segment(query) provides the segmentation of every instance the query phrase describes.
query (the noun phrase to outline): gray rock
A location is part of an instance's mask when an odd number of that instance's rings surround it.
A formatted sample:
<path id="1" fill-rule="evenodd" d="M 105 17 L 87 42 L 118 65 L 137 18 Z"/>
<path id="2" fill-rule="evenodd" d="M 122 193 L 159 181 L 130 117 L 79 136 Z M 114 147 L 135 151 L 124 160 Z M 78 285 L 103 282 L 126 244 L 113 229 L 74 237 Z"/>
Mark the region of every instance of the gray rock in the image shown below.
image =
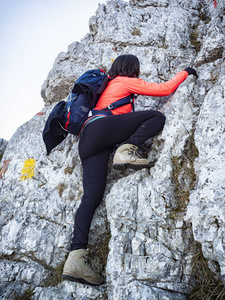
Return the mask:
<path id="1" fill-rule="evenodd" d="M 207 259 L 219 262 L 222 276 L 225 274 L 224 255 L 224 239 L 223 235 L 224 221 L 225 214 L 223 209 L 224 205 L 223 202 L 225 182 L 225 178 L 223 172 L 223 159 L 225 148 L 225 137 L 224 132 L 225 118 L 224 88 L 225 80 L 225 76 L 221 76 L 217 83 L 207 94 L 196 124 L 195 139 L 199 152 L 199 156 L 195 163 L 195 168 L 198 179 L 195 187 L 190 196 L 190 201 L 185 219 L 191 221 L 193 228 L 194 238 L 202 244 L 203 252 Z"/>
<path id="2" fill-rule="evenodd" d="M 16 295 L 32 292 L 31 299 L 39 300 L 50 299 L 119 299 L 123 300 L 142 299 L 185 299 L 195 284 L 193 276 L 193 260 L 199 253 L 199 245 L 210 270 L 216 279 L 225 277 L 225 254 L 224 243 L 225 217 L 224 213 L 225 181 L 224 177 L 225 121 L 224 89 L 225 83 L 224 47 L 225 25 L 224 13 L 225 3 L 219 0 L 216 8 L 207 0 L 178 1 L 132 0 L 128 3 L 120 0 L 113 0 L 99 6 L 95 16 L 91 17 L 89 23 L 90 32 L 79 42 L 74 42 L 68 46 L 68 51 L 59 54 L 41 90 L 45 106 L 42 111 L 18 129 L 8 143 L 0 165 L 0 260 L 1 276 L 0 293 L 2 299 L 15 299 Z M 102 264 L 102 272 L 107 282 L 98 288 L 59 280 L 63 263 L 68 253 L 73 228 L 74 216 L 82 195 L 82 169 L 78 153 L 78 138 L 70 135 L 47 156 L 42 137 L 42 131 L 46 120 L 55 103 L 66 98 L 75 80 L 87 69 L 99 67 L 108 70 L 112 62 L 118 55 L 128 53 L 137 55 L 141 63 L 141 77 L 150 82 L 163 82 L 171 78 L 178 72 L 189 66 L 196 68 L 199 75 L 198 80 L 190 75 L 172 96 L 162 98 L 138 96 L 136 109 L 160 109 L 166 116 L 166 124 L 161 134 L 146 143 L 144 148 L 150 160 L 157 160 L 153 169 L 117 171 L 110 167 L 105 195 L 94 216 L 89 235 L 89 251 L 95 262 Z M 109 239 L 109 254 L 106 246 Z"/>
<path id="3" fill-rule="evenodd" d="M 0 139 L 0 157 L 2 157 L 7 146 L 7 142 L 8 143 L 5 139 Z"/>

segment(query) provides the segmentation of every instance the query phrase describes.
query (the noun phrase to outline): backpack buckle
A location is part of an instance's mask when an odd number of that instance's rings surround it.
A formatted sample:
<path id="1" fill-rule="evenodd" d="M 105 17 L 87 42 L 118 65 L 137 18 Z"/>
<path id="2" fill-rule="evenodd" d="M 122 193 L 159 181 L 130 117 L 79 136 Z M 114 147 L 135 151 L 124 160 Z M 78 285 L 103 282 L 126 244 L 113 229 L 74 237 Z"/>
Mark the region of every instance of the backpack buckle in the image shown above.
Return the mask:
<path id="1" fill-rule="evenodd" d="M 108 110 L 109 108 L 110 110 L 114 108 L 115 107 L 111 104 L 109 104 L 108 106 Z"/>

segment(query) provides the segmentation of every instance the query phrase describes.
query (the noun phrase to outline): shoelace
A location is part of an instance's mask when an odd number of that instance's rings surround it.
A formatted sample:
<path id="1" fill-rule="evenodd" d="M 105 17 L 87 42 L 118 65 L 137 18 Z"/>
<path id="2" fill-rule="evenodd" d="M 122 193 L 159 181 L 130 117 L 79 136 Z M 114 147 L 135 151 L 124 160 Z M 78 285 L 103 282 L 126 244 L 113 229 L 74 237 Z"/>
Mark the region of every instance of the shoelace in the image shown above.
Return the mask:
<path id="1" fill-rule="evenodd" d="M 94 272 L 99 273 L 100 269 L 94 262 L 94 260 L 89 257 L 88 254 L 86 254 L 85 259 L 85 264 L 87 264 Z"/>
<path id="2" fill-rule="evenodd" d="M 136 157 L 140 159 L 144 159 L 143 158 L 136 148 L 131 148 L 129 152 L 128 150 L 128 154 L 132 156 Z"/>

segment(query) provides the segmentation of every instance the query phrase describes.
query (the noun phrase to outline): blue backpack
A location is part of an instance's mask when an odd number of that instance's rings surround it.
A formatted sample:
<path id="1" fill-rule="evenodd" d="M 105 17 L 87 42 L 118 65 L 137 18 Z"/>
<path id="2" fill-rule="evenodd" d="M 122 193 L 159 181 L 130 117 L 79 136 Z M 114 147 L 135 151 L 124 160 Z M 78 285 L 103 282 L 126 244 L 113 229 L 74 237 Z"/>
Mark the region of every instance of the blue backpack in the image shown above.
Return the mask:
<path id="1" fill-rule="evenodd" d="M 133 95 L 130 95 L 124 98 L 112 103 L 107 107 L 106 107 L 101 110 L 94 110 L 94 106 L 95 107 L 100 96 L 105 89 L 110 79 L 108 77 L 104 70 L 98 69 L 93 69 L 95 70 L 90 70 L 83 74 L 75 83 L 71 92 L 68 97 L 68 102 L 66 103 L 65 122 L 64 126 L 67 131 L 75 135 L 78 135 L 84 123 L 88 118 L 97 114 L 112 115 L 111 110 L 115 109 L 121 106 L 131 103 L 134 111 L 133 100 Z"/>
<path id="2" fill-rule="evenodd" d="M 98 69 L 94 69 L 86 72 L 76 81 L 66 101 L 61 101 L 56 104 L 49 116 L 46 122 L 43 132 L 43 139 L 45 143 L 48 155 L 52 149 L 64 140 L 68 133 L 75 135 L 79 135 L 81 128 L 89 116 L 93 116 L 97 114 L 112 115 L 111 109 L 112 110 L 124 105 L 131 103 L 134 111 L 134 102 L 133 104 L 134 95 L 130 95 L 117 101 L 112 103 L 107 107 L 106 107 L 101 110 L 94 110 L 95 107 L 100 96 L 105 89 L 109 81 L 114 79 L 108 77 L 104 70 Z"/>

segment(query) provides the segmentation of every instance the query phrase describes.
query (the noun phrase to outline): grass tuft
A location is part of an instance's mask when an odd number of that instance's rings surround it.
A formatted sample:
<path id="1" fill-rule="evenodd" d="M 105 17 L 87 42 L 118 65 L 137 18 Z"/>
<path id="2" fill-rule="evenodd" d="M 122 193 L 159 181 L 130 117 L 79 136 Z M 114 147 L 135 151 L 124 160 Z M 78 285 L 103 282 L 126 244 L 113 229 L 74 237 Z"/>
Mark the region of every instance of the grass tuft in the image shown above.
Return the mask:
<path id="1" fill-rule="evenodd" d="M 174 207 L 172 213 L 171 211 L 171 216 L 175 216 L 177 213 L 185 211 L 189 198 L 190 191 L 194 189 L 195 179 L 196 181 L 196 176 L 194 168 L 194 160 L 198 157 L 199 153 L 197 147 L 195 146 L 194 135 L 194 131 L 191 136 L 187 140 L 185 145 L 184 150 L 181 156 L 175 156 L 171 157 L 172 165 L 173 168 L 171 180 L 174 188 L 174 192 L 176 203 L 176 207 Z"/>
<path id="2" fill-rule="evenodd" d="M 140 29 L 138 28 L 134 28 L 131 34 L 134 36 L 140 36 L 141 34 Z"/>
<path id="3" fill-rule="evenodd" d="M 109 249 L 108 245 L 111 237 L 111 232 L 107 232 L 103 237 L 103 239 L 100 246 L 98 247 L 89 247 L 88 255 L 95 263 L 95 260 L 97 265 L 101 264 L 101 269 L 103 269 L 104 270 L 106 266 L 109 250 Z"/>
<path id="4" fill-rule="evenodd" d="M 64 191 L 67 187 L 64 183 L 60 183 L 57 188 L 58 190 L 58 192 L 60 196 L 61 198 Z"/>
<path id="5" fill-rule="evenodd" d="M 198 33 L 196 31 L 192 31 L 190 35 L 190 39 L 191 43 L 192 44 L 194 48 L 197 53 L 201 51 L 200 50 L 202 45 L 201 41 L 199 41 L 198 37 Z"/>
<path id="6" fill-rule="evenodd" d="M 14 295 L 15 298 L 13 299 L 18 300 L 31 300 L 33 295 L 34 295 L 34 288 L 29 287 L 22 295 Z"/>
<path id="7" fill-rule="evenodd" d="M 64 170 L 64 173 L 67 174 L 71 175 L 73 172 L 74 168 L 72 167 L 67 166 Z"/>
<path id="8" fill-rule="evenodd" d="M 59 264 L 53 271 L 52 274 L 47 280 L 44 285 L 44 287 L 54 287 L 58 285 L 62 280 L 62 276 L 64 264 L 65 264 L 65 260 Z"/>
<path id="9" fill-rule="evenodd" d="M 190 294 L 187 299 L 188 300 L 225 300 L 225 287 L 222 281 L 218 277 L 215 273 L 210 270 L 207 259 L 203 255 L 200 243 L 198 246 L 198 251 L 193 258 L 192 265 L 192 269 L 191 280 L 194 286 Z"/>

